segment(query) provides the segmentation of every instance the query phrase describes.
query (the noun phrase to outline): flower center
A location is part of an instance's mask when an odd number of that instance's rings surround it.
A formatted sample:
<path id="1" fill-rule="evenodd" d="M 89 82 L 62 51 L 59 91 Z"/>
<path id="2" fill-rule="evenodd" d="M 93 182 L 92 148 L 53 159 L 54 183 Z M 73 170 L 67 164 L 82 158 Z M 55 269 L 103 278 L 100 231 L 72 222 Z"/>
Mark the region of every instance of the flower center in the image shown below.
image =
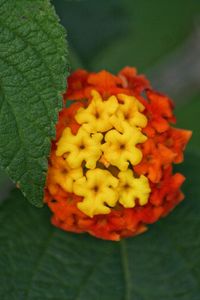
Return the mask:
<path id="1" fill-rule="evenodd" d="M 146 136 L 142 133 L 141 128 L 146 126 L 147 121 L 142 112 L 144 108 L 136 98 L 120 94 L 116 97 L 112 96 L 105 100 L 94 90 L 92 93 L 93 98 L 87 108 L 80 108 L 76 113 L 75 118 L 80 127 L 76 135 L 73 135 L 69 127 L 65 128 L 62 135 L 57 144 L 56 156 L 61 157 L 65 157 L 65 163 L 69 166 L 70 172 L 63 178 L 63 182 L 68 181 L 68 185 L 63 184 L 66 190 L 84 198 L 77 205 L 79 209 L 87 215 L 91 217 L 98 214 L 108 214 L 112 208 L 119 204 L 127 208 L 136 206 L 137 198 L 139 205 L 145 205 L 148 201 L 150 191 L 149 182 L 145 176 L 138 176 L 132 172 L 132 167 L 138 164 L 142 158 L 142 151 L 136 146 L 146 141 Z M 77 168 L 82 171 L 77 173 Z"/>
<path id="2" fill-rule="evenodd" d="M 120 144 L 119 148 L 121 149 L 119 150 L 123 150 L 127 147 L 126 146 L 125 144 Z"/>

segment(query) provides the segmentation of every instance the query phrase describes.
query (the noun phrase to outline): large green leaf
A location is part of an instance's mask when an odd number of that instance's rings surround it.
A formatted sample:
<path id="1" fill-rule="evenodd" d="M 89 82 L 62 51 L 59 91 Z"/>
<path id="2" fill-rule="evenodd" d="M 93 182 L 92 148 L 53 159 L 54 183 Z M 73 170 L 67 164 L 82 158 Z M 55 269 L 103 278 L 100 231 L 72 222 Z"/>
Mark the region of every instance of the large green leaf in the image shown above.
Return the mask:
<path id="1" fill-rule="evenodd" d="M 198 300 L 200 292 L 200 220 L 199 216 L 200 202 L 199 176 L 200 162 L 199 156 L 192 154 L 186 156 L 186 160 L 182 169 L 188 178 L 185 185 L 186 199 L 170 216 L 151 226 L 148 232 L 140 236 L 118 242 L 103 241 L 84 235 L 79 235 L 67 233 L 52 227 L 49 222 L 50 215 L 47 209 L 38 210 L 28 205 L 19 191 L 13 192 L 12 197 L 1 205 L 0 220 L 0 236 L 1 240 L 0 249 L 0 299 L 5 300 L 91 300 L 144 300 L 180 300 Z"/>
<path id="2" fill-rule="evenodd" d="M 10 192 L 13 188 L 13 184 L 14 185 L 12 182 L 1 168 L 0 169 L 0 203 L 7 198 L 10 193 Z"/>
<path id="3" fill-rule="evenodd" d="M 0 35 L 0 148 L 0 163 L 6 170 L 9 175 L 21 188 L 25 196 L 33 203 L 38 206 L 42 206 L 43 190 L 47 165 L 47 157 L 49 153 L 50 143 L 55 134 L 55 124 L 57 120 L 58 109 L 60 109 L 62 105 L 61 93 L 65 90 L 67 70 L 67 59 L 65 33 L 63 29 L 59 23 L 56 15 L 48 0 L 22 0 L 18 1 L 6 0 L 0 0 L 0 24 L 1 28 Z"/>

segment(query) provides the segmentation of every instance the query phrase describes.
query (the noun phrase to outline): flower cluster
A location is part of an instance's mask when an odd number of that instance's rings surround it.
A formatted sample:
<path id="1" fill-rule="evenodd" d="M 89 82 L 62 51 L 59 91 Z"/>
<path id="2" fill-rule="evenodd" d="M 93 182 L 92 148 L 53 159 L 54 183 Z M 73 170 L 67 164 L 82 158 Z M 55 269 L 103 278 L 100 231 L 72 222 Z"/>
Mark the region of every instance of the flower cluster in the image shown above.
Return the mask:
<path id="1" fill-rule="evenodd" d="M 144 232 L 147 228 L 147 224 L 153 223 L 170 212 L 184 197 L 180 189 L 185 177 L 179 173 L 173 174 L 173 164 L 183 162 L 183 151 L 191 136 L 191 131 L 177 129 L 172 126 L 176 121 L 173 112 L 173 103 L 168 97 L 152 90 L 149 82 L 144 76 L 138 75 L 135 68 L 126 67 L 115 76 L 105 71 L 97 73 L 90 73 L 84 70 L 79 70 L 73 73 L 68 79 L 68 88 L 63 98 L 65 103 L 70 101 L 70 106 L 61 110 L 56 130 L 56 138 L 54 142 L 53 140 L 45 191 L 45 201 L 53 212 L 52 223 L 56 226 L 68 231 L 81 233 L 86 232 L 103 239 L 116 240 Z"/>

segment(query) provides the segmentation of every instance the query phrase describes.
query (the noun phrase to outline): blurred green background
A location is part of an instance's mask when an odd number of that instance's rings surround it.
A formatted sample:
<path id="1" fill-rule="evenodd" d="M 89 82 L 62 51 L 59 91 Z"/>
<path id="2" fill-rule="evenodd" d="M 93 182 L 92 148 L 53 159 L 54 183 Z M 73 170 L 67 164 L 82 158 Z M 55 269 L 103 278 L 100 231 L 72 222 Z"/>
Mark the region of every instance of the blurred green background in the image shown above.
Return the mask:
<path id="1" fill-rule="evenodd" d="M 200 1 L 196 0 L 171 0 L 167 1 L 155 0 L 103 0 L 99 1 L 93 0 L 55 0 L 52 1 L 61 20 L 61 23 L 67 28 L 71 63 L 72 69 L 82 67 L 92 71 L 97 71 L 103 69 L 116 73 L 126 65 L 135 66 L 141 74 L 141 72 L 146 74 L 156 89 L 167 94 L 174 99 L 176 105 L 177 123 L 179 127 L 187 128 L 193 130 L 193 137 L 188 147 L 189 152 L 192 148 L 199 153 L 200 145 L 200 120 L 199 116 L 200 112 Z M 0 174 L 0 185 L 5 193 L 0 192 L 1 198 L 5 197 L 6 191 L 10 189 L 11 184 L 2 172 Z"/>

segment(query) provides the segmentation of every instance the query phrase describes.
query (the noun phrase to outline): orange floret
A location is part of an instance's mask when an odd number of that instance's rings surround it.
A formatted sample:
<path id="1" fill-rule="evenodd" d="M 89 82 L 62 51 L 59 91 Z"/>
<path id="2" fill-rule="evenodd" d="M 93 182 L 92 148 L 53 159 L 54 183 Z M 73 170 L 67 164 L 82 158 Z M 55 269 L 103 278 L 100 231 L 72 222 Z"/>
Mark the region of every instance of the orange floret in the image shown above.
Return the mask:
<path id="1" fill-rule="evenodd" d="M 63 131 L 66 126 L 70 127 L 73 133 L 76 133 L 78 130 L 80 126 L 76 121 L 74 117 L 76 113 L 79 108 L 84 106 L 83 103 L 79 102 L 75 102 L 77 103 L 72 103 L 70 107 L 68 108 L 63 108 L 63 109 L 59 114 L 59 120 L 56 126 L 56 140 L 58 140 L 62 134 Z"/>
<path id="2" fill-rule="evenodd" d="M 137 71 L 136 68 L 129 67 L 127 66 L 120 71 L 118 75 L 123 82 L 123 87 L 127 89 L 130 94 L 138 95 L 139 94 L 144 90 L 151 87 L 149 82 L 144 75 L 137 75 Z"/>
<path id="3" fill-rule="evenodd" d="M 89 74 L 87 71 L 80 69 L 75 72 L 71 74 L 72 75 L 68 77 L 68 88 L 66 92 L 63 97 L 65 102 L 68 99 L 73 100 L 77 100 L 86 98 L 85 97 L 85 88 L 86 88 L 88 84 L 87 81 Z"/>
<path id="4" fill-rule="evenodd" d="M 173 103 L 168 97 L 157 92 L 151 90 L 147 90 L 146 93 L 147 101 L 143 102 L 146 108 L 146 112 L 148 117 L 149 122 L 145 130 L 145 133 L 149 136 L 154 136 L 156 132 L 158 133 L 162 133 L 168 130 L 170 126 L 171 123 L 175 123 L 177 121 L 176 120 L 173 114 Z"/>
<path id="5" fill-rule="evenodd" d="M 79 233 L 86 232 L 98 238 L 117 241 L 123 238 L 137 235 L 146 231 L 148 224 L 152 224 L 168 214 L 173 208 L 183 200 L 184 196 L 180 189 L 185 179 L 181 173 L 173 173 L 173 165 L 183 161 L 183 152 L 191 136 L 191 131 L 179 129 L 172 127 L 176 120 L 173 111 L 173 102 L 168 97 L 153 90 L 144 75 L 138 75 L 136 68 L 124 67 L 116 76 L 104 70 L 98 73 L 90 73 L 84 70 L 76 70 L 68 79 L 68 88 L 63 98 L 64 102 L 71 100 L 71 105 L 60 112 L 56 130 L 56 139 L 52 142 L 52 146 L 46 183 L 44 200 L 52 212 L 52 224 L 64 230 Z"/>
<path id="6" fill-rule="evenodd" d="M 143 158 L 141 162 L 141 163 L 134 167 L 135 172 L 139 174 L 147 175 L 150 180 L 155 183 L 159 182 L 162 176 L 163 172 L 163 168 L 165 168 L 173 162 L 177 154 L 163 144 L 161 143 L 157 143 L 153 138 L 149 138 L 143 145 L 142 150 L 143 154 Z"/>

